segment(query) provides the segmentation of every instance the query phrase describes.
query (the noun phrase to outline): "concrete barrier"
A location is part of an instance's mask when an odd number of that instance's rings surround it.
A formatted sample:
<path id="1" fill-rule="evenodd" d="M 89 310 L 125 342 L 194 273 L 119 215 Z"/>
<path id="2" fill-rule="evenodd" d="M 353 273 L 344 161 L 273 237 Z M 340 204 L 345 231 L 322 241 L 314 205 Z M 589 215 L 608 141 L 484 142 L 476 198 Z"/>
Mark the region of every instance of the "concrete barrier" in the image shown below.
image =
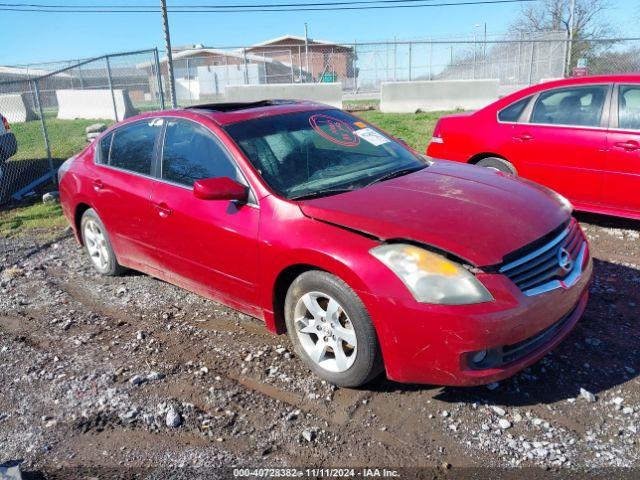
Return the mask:
<path id="1" fill-rule="evenodd" d="M 136 114 L 137 112 L 133 107 L 127 90 L 119 89 L 114 89 L 113 94 L 113 99 L 110 89 L 82 90 L 77 90 L 69 89 L 67 90 L 56 90 L 56 94 L 58 105 L 58 119 L 107 119 L 116 120 L 114 112 L 114 97 L 118 116 L 117 120 L 121 120 Z"/>
<path id="2" fill-rule="evenodd" d="M 0 95 L 0 113 L 6 117 L 9 123 L 21 123 L 37 119 L 37 116 L 31 107 L 31 105 L 27 98 L 27 94 L 21 93 L 14 94 L 4 94 Z"/>
<path id="3" fill-rule="evenodd" d="M 342 108 L 342 87 L 340 83 L 308 83 L 304 84 L 288 83 L 286 84 L 237 85 L 229 85 L 225 87 L 225 101 L 232 102 L 249 102 L 270 99 L 282 99 L 309 100 L 327 104 L 338 108 Z"/>
<path id="4" fill-rule="evenodd" d="M 457 80 L 435 81 L 391 82 L 385 82 L 381 83 L 380 104 L 380 111 L 387 113 L 413 113 L 418 110 L 425 111 L 437 111 L 461 109 L 468 110 L 474 110 L 483 107 L 499 98 L 498 92 L 499 82 L 496 78 L 486 80 Z"/>

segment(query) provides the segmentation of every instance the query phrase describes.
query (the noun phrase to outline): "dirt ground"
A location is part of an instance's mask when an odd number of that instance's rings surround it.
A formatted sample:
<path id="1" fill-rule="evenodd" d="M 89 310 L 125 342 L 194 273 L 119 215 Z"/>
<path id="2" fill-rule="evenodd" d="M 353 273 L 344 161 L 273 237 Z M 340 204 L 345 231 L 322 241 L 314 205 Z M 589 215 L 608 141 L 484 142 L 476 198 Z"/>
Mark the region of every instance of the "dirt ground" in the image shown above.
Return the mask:
<path id="1" fill-rule="evenodd" d="M 86 255 L 69 234 L 61 231 L 55 240 L 43 243 L 38 237 L 0 240 L 0 462 L 22 460 L 22 470 L 54 472 L 61 468 L 94 467 L 274 466 L 359 467 L 427 466 L 453 472 L 469 467 L 535 466 L 556 469 L 571 467 L 640 467 L 640 342 L 640 223 L 582 215 L 578 216 L 591 241 L 596 271 L 586 314 L 568 339 L 540 362 L 509 380 L 480 388 L 451 388 L 398 384 L 382 378 L 362 390 L 337 389 L 315 378 L 292 353 L 288 337 L 269 334 L 261 322 L 135 271 L 114 279 L 95 274 Z"/>

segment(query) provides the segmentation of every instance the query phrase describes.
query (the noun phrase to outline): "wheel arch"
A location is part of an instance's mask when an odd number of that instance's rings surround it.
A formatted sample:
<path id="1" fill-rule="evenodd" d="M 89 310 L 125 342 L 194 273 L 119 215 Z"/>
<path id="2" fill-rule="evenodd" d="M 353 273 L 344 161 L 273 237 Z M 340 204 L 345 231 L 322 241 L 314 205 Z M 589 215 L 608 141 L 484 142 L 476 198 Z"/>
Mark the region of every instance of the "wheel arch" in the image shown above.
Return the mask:
<path id="1" fill-rule="evenodd" d="M 73 224 L 77 241 L 82 245 L 84 245 L 82 236 L 81 227 L 81 223 L 83 214 L 88 210 L 92 208 L 89 204 L 81 200 L 75 207 L 74 212 Z"/>
<path id="2" fill-rule="evenodd" d="M 341 262 L 339 258 L 327 257 L 317 253 L 311 257 L 305 255 L 297 260 L 292 259 L 289 264 L 280 267 L 271 284 L 271 288 L 269 292 L 270 300 L 266 302 L 270 308 L 272 312 L 265 312 L 265 318 L 268 329 L 275 333 L 282 334 L 287 332 L 284 318 L 284 305 L 287 292 L 290 285 L 298 276 L 307 271 L 314 270 L 323 271 L 335 276 L 342 280 L 353 290 L 357 292 L 366 290 L 364 283 L 345 263 Z"/>
<path id="3" fill-rule="evenodd" d="M 273 329 L 276 333 L 281 334 L 286 333 L 286 327 L 284 315 L 284 308 L 286 295 L 290 286 L 297 277 L 303 273 L 312 270 L 327 271 L 326 269 L 307 263 L 300 263 L 287 266 L 278 274 L 273 285 L 272 292 Z"/>
<path id="4" fill-rule="evenodd" d="M 484 152 L 473 155 L 470 159 L 469 159 L 467 163 L 475 165 L 483 159 L 492 157 L 499 158 L 508 162 L 513 163 L 504 156 L 503 155 L 491 152 Z"/>

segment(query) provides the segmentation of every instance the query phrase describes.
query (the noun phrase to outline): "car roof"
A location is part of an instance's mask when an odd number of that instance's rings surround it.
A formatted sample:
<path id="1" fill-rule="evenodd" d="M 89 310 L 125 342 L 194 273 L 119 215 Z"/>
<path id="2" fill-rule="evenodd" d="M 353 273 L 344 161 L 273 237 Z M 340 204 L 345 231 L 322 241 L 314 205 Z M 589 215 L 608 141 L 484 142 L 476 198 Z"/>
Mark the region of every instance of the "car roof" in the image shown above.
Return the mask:
<path id="1" fill-rule="evenodd" d="M 336 108 L 325 104 L 309 101 L 281 99 L 271 99 L 252 102 L 214 103 L 209 104 L 195 105 L 180 109 L 155 112 L 155 115 L 168 116 L 179 114 L 182 115 L 190 113 L 196 113 L 207 117 L 222 126 L 253 119 L 298 112 L 332 109 Z"/>
<path id="2" fill-rule="evenodd" d="M 577 85 L 582 84 L 605 83 L 614 83 L 625 82 L 640 83 L 640 73 L 630 73 L 628 74 L 598 75 L 579 77 L 573 77 L 546 81 L 535 86 L 547 89 L 545 88 L 553 87 Z"/>
<path id="3" fill-rule="evenodd" d="M 538 93 L 556 88 L 584 85 L 591 85 L 607 83 L 640 83 L 640 73 L 630 73 L 628 74 L 598 75 L 579 77 L 573 77 L 546 81 L 523 88 L 513 92 L 482 108 L 477 112 L 486 111 L 491 111 L 495 109 L 500 109 L 513 102 Z"/>

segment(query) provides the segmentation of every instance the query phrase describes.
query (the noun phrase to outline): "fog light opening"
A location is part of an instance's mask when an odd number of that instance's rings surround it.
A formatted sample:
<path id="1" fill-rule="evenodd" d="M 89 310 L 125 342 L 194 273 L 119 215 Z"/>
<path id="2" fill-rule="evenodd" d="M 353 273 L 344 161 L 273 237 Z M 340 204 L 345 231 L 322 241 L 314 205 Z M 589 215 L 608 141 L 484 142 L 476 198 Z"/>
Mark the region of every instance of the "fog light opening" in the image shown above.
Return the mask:
<path id="1" fill-rule="evenodd" d="M 484 350 L 476 352 L 472 355 L 471 359 L 474 364 L 479 364 L 483 362 L 486 359 L 488 352 L 487 350 Z"/>

